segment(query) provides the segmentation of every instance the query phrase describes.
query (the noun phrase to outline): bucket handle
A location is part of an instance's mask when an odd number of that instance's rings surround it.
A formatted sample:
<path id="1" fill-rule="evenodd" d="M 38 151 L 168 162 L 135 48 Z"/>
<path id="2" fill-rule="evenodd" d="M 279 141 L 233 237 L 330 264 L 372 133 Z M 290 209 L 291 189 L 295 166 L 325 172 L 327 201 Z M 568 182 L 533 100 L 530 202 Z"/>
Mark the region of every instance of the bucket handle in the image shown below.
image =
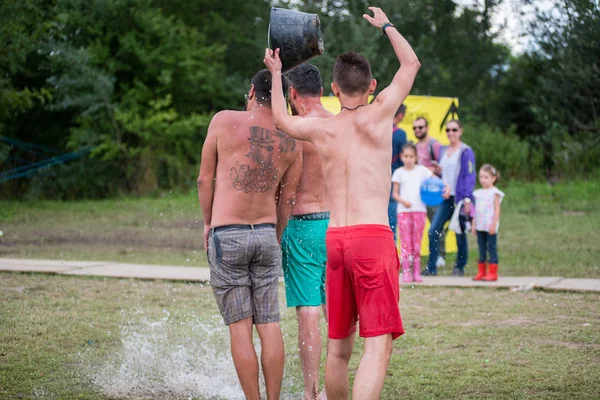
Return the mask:
<path id="1" fill-rule="evenodd" d="M 268 48 L 271 49 L 271 39 L 270 41 L 271 35 L 271 23 L 269 23 L 268 30 Z"/>

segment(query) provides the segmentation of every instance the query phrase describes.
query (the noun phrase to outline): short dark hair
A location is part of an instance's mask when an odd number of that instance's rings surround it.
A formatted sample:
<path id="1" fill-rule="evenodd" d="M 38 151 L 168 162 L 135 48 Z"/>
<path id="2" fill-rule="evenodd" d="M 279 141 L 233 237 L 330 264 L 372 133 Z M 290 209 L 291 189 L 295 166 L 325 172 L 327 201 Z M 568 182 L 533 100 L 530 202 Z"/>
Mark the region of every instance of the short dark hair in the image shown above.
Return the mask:
<path id="1" fill-rule="evenodd" d="M 423 120 L 425 122 L 425 126 L 428 126 L 428 121 L 425 117 L 421 116 L 418 117 L 414 120 L 415 122 L 419 120 Z"/>
<path id="2" fill-rule="evenodd" d="M 395 114 L 396 115 L 401 114 L 405 114 L 407 108 L 405 104 L 401 104 L 399 108 L 397 110 Z"/>
<path id="3" fill-rule="evenodd" d="M 338 86 L 343 93 L 351 96 L 363 93 L 367 91 L 372 80 L 372 76 L 371 67 L 367 59 L 362 55 L 355 52 L 348 52 L 342 54 L 337 57 L 333 72 L 333 80 Z"/>
<path id="4" fill-rule="evenodd" d="M 294 88 L 300 95 L 309 96 L 319 96 L 323 87 L 322 84 L 322 77 L 318 68 L 309 64 L 301 64 L 288 72 L 287 77 L 289 82 L 289 86 Z"/>
<path id="5" fill-rule="evenodd" d="M 271 93 L 272 79 L 270 71 L 266 69 L 261 70 L 252 78 L 251 83 L 254 87 L 256 99 L 258 103 L 264 104 L 268 103 L 269 107 L 271 100 Z M 282 85 L 284 94 L 287 93 L 287 79 L 282 75 Z"/>

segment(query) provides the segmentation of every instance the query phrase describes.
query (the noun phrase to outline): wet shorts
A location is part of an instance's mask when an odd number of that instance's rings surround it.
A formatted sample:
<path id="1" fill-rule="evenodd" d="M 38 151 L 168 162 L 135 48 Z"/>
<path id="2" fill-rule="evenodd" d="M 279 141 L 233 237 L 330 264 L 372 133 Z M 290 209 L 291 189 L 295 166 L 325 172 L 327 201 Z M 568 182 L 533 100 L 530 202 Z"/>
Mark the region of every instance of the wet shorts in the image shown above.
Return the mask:
<path id="1" fill-rule="evenodd" d="M 329 212 L 316 213 L 294 216 L 290 219 L 281 241 L 283 266 L 286 294 L 286 302 L 288 307 L 305 306 L 319 306 L 325 303 L 325 281 L 326 253 L 325 236 L 329 220 Z"/>
<path id="2" fill-rule="evenodd" d="M 326 290 L 329 325 L 329 339 L 344 339 L 356 331 L 356 323 L 360 320 L 360 337 L 371 337 L 392 333 L 393 340 L 404 333 L 399 307 L 399 261 L 393 235 L 389 226 L 381 225 L 353 225 L 355 226 L 328 228 L 326 236 L 327 256 Z"/>
<path id="3" fill-rule="evenodd" d="M 210 281 L 220 311 L 226 325 L 230 324 L 249 317 L 253 317 L 253 324 L 263 324 L 279 321 L 278 288 L 278 281 L 281 262 L 281 254 L 276 235 L 275 224 L 258 224 L 256 225 L 230 225 L 213 228 L 209 235 L 208 259 L 210 267 Z"/>

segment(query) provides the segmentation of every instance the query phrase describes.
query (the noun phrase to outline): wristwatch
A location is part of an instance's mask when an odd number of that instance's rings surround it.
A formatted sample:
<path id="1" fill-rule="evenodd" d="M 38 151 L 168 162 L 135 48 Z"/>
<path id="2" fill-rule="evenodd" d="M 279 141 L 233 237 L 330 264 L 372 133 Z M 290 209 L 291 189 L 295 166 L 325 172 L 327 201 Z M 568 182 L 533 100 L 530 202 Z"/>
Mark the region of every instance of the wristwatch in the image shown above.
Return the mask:
<path id="1" fill-rule="evenodd" d="M 385 32 L 386 29 L 390 27 L 395 27 L 392 23 L 388 22 L 385 22 L 381 27 L 382 35 L 387 36 L 387 34 Z"/>

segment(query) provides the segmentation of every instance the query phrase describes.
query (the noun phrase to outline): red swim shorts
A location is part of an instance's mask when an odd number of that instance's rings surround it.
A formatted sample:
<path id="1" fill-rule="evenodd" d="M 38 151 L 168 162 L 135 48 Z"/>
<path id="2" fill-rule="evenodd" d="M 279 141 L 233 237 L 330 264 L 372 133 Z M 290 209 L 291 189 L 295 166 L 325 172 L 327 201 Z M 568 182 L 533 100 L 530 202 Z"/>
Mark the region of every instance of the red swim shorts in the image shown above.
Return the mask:
<path id="1" fill-rule="evenodd" d="M 399 306 L 399 261 L 393 235 L 388 225 L 364 225 L 328 228 L 326 236 L 327 256 L 326 281 L 326 295 L 329 325 L 329 339 L 344 339 L 356 331 L 356 323 L 360 320 L 360 337 L 371 337 L 389 334 L 395 339 L 404 333 Z"/>

